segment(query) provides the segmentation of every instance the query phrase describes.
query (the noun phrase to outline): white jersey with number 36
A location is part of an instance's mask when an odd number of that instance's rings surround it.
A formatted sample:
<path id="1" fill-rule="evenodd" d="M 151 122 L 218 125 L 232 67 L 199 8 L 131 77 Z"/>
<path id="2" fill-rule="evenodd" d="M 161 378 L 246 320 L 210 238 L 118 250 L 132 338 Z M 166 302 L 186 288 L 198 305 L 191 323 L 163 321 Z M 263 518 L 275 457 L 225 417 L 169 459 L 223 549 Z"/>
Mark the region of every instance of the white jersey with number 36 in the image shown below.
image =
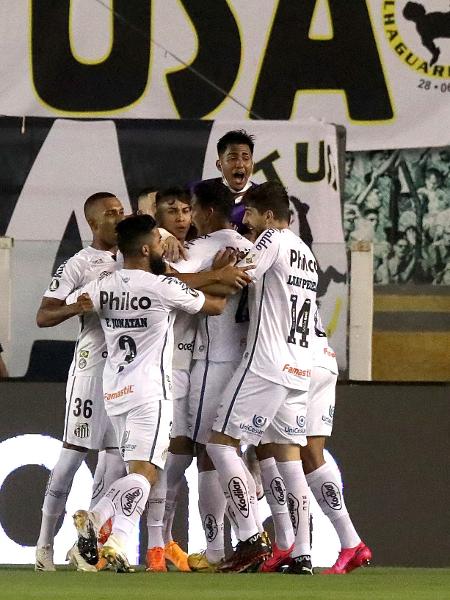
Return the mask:
<path id="1" fill-rule="evenodd" d="M 123 263 L 123 259 L 121 255 L 117 257 L 110 252 L 96 249 L 89 245 L 77 253 L 58 268 L 48 288 L 44 294 L 44 297 L 65 301 L 69 294 L 101 276 L 112 272 L 121 267 Z M 70 374 L 80 376 L 102 376 L 106 355 L 106 347 L 103 333 L 98 318 L 96 314 L 88 314 L 80 318 L 80 327 L 72 365 L 69 370 Z"/>
<path id="2" fill-rule="evenodd" d="M 156 275 L 137 269 L 122 269 L 102 279 L 97 280 L 85 286 L 70 300 L 75 301 L 80 292 L 87 292 L 90 296 L 104 332 L 108 353 L 103 378 L 103 387 L 106 409 L 109 415 L 121 414 L 130 408 L 159 397 L 171 398 L 171 366 L 173 347 L 173 333 L 172 328 L 176 309 L 180 309 L 192 314 L 199 312 L 203 306 L 205 298 L 203 293 L 192 289 L 176 278 Z"/>
<path id="3" fill-rule="evenodd" d="M 308 390 L 311 376 L 312 360 L 311 342 L 314 335 L 314 317 L 317 283 L 317 264 L 313 254 L 304 242 L 289 229 L 268 229 L 263 232 L 256 241 L 254 247 L 245 259 L 245 263 L 255 263 L 255 270 L 249 271 L 255 283 L 249 286 L 249 300 L 250 322 L 247 344 L 242 365 L 261 377 L 293 389 Z"/>

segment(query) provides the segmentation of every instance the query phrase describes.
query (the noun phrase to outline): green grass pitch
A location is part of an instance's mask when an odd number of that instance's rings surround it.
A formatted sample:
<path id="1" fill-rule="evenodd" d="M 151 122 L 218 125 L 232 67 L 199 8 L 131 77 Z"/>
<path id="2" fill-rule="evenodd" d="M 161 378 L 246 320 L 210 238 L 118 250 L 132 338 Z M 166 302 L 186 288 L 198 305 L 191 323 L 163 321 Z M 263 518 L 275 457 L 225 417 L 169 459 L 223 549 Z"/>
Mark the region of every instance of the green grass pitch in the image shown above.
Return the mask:
<path id="1" fill-rule="evenodd" d="M 380 568 L 371 567 L 359 570 L 347 576 L 321 576 L 317 574 L 313 577 L 293 576 L 276 574 L 186 574 L 173 572 L 158 574 L 149 574 L 142 570 L 132 574 L 116 574 L 111 572 L 93 573 L 78 573 L 64 568 L 55 573 L 35 573 L 32 567 L 0 567 L 0 600 L 66 600 L 229 600 L 295 600 L 439 600 L 450 599 L 450 569 Z"/>

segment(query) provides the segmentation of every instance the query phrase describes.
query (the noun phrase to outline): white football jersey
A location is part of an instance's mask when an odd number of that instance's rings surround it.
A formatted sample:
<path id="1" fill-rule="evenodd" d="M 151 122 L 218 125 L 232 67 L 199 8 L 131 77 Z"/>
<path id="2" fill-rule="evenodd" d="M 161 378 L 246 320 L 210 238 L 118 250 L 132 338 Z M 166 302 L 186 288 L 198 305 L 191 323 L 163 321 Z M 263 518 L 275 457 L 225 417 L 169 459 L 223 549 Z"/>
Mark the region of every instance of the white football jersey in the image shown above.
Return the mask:
<path id="1" fill-rule="evenodd" d="M 250 322 L 247 344 L 242 365 L 261 377 L 293 389 L 308 390 L 310 381 L 312 364 L 311 344 L 314 334 L 314 311 L 316 303 L 317 276 L 317 263 L 308 246 L 296 235 L 287 228 L 282 230 L 268 229 L 263 232 L 256 241 L 253 249 L 246 258 L 245 263 L 255 263 L 255 269 L 249 271 L 255 282 L 249 286 L 249 300 Z"/>
<path id="2" fill-rule="evenodd" d="M 156 275 L 137 269 L 123 269 L 85 285 L 80 291 L 89 293 L 104 332 L 108 353 L 103 376 L 103 387 L 106 410 L 109 415 L 121 414 L 133 407 L 158 397 L 171 398 L 171 369 L 173 346 L 173 324 L 176 308 L 194 314 L 201 310 L 205 301 L 204 293 L 192 289 L 176 278 Z M 72 295 L 75 302 L 78 293 Z"/>
<path id="3" fill-rule="evenodd" d="M 65 301 L 69 294 L 103 275 L 111 273 L 122 266 L 124 260 L 120 254 L 116 256 L 108 251 L 98 250 L 89 245 L 77 253 L 58 268 L 48 288 L 44 293 L 44 297 L 53 298 Z M 80 325 L 73 360 L 69 371 L 70 375 L 85 376 L 102 376 L 106 355 L 106 348 L 104 336 L 97 314 L 93 313 L 79 318 Z"/>
<path id="4" fill-rule="evenodd" d="M 313 366 L 324 368 L 336 375 L 338 375 L 338 368 L 336 354 L 333 349 L 329 347 L 326 333 L 321 320 L 320 314 L 317 307 L 316 308 L 314 319 L 314 332 L 315 334 L 312 342 L 313 358 Z"/>
<path id="5" fill-rule="evenodd" d="M 173 328 L 174 340 L 173 358 L 172 365 L 173 369 L 189 371 L 192 361 L 197 325 L 197 315 L 192 315 L 177 309 Z"/>
<path id="6" fill-rule="evenodd" d="M 242 357 L 246 342 L 248 327 L 246 294 L 246 289 L 243 296 L 241 292 L 230 297 L 222 314 L 218 316 L 199 315 L 193 359 L 204 359 L 217 362 L 239 361 Z M 189 256 L 188 260 L 182 260 L 172 266 L 180 272 L 192 273 L 210 269 L 214 258 L 218 251 L 227 248 L 232 248 L 244 253 L 248 253 L 254 245 L 232 229 L 222 229 L 196 239 L 186 245 Z"/>

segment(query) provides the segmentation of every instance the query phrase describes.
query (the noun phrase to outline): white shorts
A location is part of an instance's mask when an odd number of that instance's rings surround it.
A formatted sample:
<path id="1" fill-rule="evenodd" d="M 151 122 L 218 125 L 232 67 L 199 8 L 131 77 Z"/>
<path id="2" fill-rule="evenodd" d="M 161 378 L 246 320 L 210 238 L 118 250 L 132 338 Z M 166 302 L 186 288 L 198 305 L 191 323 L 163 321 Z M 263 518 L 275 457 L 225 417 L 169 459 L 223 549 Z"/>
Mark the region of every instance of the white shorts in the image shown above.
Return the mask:
<path id="1" fill-rule="evenodd" d="M 217 415 L 218 409 L 222 401 L 223 392 L 227 384 L 232 377 L 239 363 L 234 361 L 226 362 L 214 362 L 203 360 L 196 360 L 192 369 L 190 379 L 189 410 L 189 417 L 188 421 L 189 433 L 189 437 L 195 442 L 206 444 L 209 439 L 214 421 Z"/>
<path id="2" fill-rule="evenodd" d="M 110 417 L 114 428 L 124 462 L 136 460 L 149 462 L 163 469 L 165 464 L 168 450 L 170 429 L 170 425 L 172 418 L 172 400 L 160 399 L 133 408 L 122 414 Z"/>
<path id="3" fill-rule="evenodd" d="M 306 445 L 306 426 L 307 392 L 286 387 L 263 378 L 244 368 L 239 368 L 236 372 L 224 391 L 223 400 L 212 428 L 216 431 L 224 433 L 244 443 L 252 444 L 256 446 L 260 443 L 270 443 Z"/>
<path id="4" fill-rule="evenodd" d="M 109 417 L 106 413 L 103 396 L 102 377 L 70 375 L 67 382 L 66 391 L 66 409 L 63 441 L 69 444 L 94 450 L 101 450 L 111 447 L 117 447 L 116 436 Z"/>
<path id="5" fill-rule="evenodd" d="M 173 396 L 173 419 L 170 438 L 173 438 L 181 436 L 185 437 L 189 437 L 188 420 L 189 404 L 190 374 L 188 370 L 176 369 L 172 370 Z"/>
<path id="6" fill-rule="evenodd" d="M 307 428 L 306 432 L 307 436 L 331 436 L 333 424 L 333 419 L 335 407 L 335 394 L 337 375 L 325 368 L 319 367 L 313 367 L 308 395 L 307 418 Z"/>

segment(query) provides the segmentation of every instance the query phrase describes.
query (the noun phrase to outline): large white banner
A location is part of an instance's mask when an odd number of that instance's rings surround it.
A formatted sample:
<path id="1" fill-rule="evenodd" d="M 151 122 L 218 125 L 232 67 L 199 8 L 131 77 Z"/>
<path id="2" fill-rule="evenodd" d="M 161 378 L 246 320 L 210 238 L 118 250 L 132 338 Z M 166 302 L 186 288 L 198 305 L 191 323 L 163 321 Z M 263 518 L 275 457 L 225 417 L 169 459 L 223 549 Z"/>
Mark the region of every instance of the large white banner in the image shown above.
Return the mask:
<path id="1" fill-rule="evenodd" d="M 450 143 L 450 6 L 448 0 L 349 0 L 2 0 L 0 7 L 0 114 L 11 115 L 192 119 L 238 120 L 243 119 L 285 120 L 313 117 L 347 126 L 349 150 L 438 146 Z"/>
<path id="2" fill-rule="evenodd" d="M 56 328 L 38 330 L 35 324 L 35 313 L 52 274 L 63 261 L 82 247 L 82 241 L 90 241 L 90 232 L 83 215 L 84 199 L 98 191 L 110 191 L 121 199 L 128 213 L 139 189 L 153 185 L 160 189 L 174 184 L 185 185 L 206 178 L 219 176 L 215 166 L 217 141 L 228 130 L 251 125 L 250 131 L 256 138 L 253 182 L 277 179 L 289 188 L 292 213 L 292 229 L 311 243 L 319 264 L 319 294 L 323 322 L 330 334 L 330 342 L 336 350 L 341 368 L 346 366 L 347 276 L 346 256 L 341 217 L 338 138 L 335 126 L 312 120 L 304 122 L 234 122 L 146 120 L 101 120 L 89 121 L 30 118 L 22 134 L 20 118 L 4 118 L 0 123 L 0 234 L 16 239 L 12 254 L 12 332 L 8 360 L 12 376 L 24 376 L 29 364 L 32 345 L 35 340 L 71 339 L 75 336 L 76 322 L 67 322 Z"/>

